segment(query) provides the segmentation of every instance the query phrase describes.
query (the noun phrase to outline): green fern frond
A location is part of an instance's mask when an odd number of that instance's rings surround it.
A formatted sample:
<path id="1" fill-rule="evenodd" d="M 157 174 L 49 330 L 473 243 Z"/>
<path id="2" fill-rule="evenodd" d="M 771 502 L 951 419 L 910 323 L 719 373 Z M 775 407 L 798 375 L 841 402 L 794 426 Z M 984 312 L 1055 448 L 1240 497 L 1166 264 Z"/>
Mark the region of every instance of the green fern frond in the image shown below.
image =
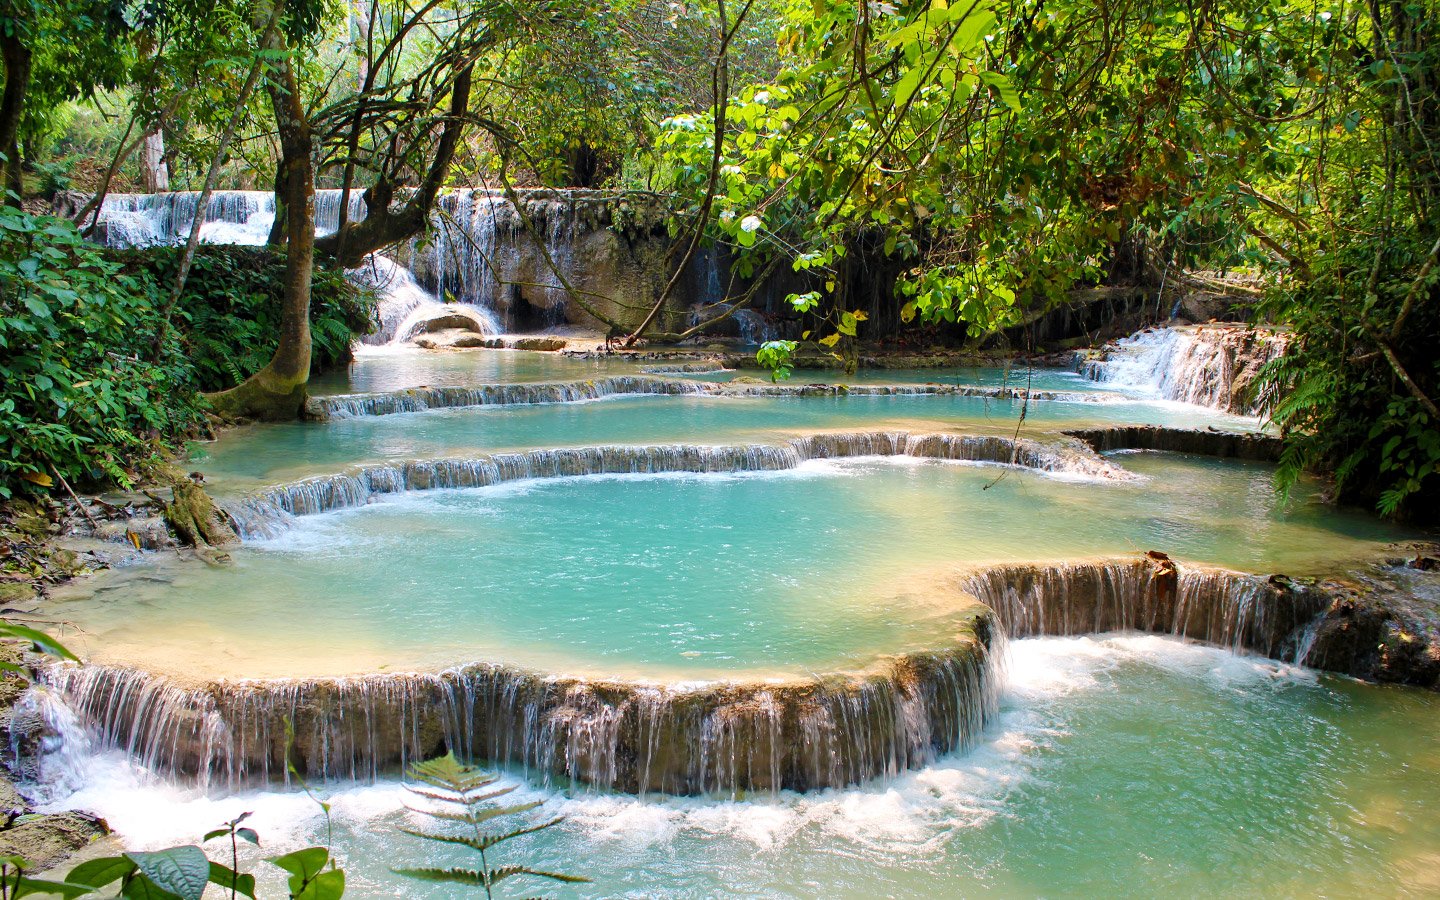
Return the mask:
<path id="1" fill-rule="evenodd" d="M 487 822 L 532 811 L 542 805 L 540 800 L 504 806 L 489 806 L 489 802 L 515 791 L 515 786 L 491 788 L 499 777 L 458 761 L 452 754 L 414 764 L 408 771 L 408 776 L 420 785 L 405 785 L 412 793 L 452 808 L 437 810 L 411 810 L 440 822 L 451 822 L 468 826 L 467 834 L 452 834 L 416 829 L 401 829 L 407 834 L 434 842 L 468 848 L 479 854 L 481 866 L 477 869 L 423 867 L 394 869 L 397 873 L 423 880 L 467 885 L 484 889 L 487 895 L 498 882 L 521 874 L 569 883 L 585 882 L 586 878 L 514 865 L 490 867 L 486 853 L 512 839 L 546 830 L 562 822 L 560 818 L 501 831 L 486 831 L 481 826 Z"/>
<path id="2" fill-rule="evenodd" d="M 485 851 L 498 844 L 516 837 L 545 830 L 558 824 L 564 820 L 562 816 L 541 824 L 514 829 L 509 832 L 486 834 L 478 838 L 465 835 L 451 835 L 406 828 L 399 829 L 404 833 L 429 840 L 466 846 L 480 852 Z"/>
<path id="3" fill-rule="evenodd" d="M 493 886 L 503 880 L 518 875 L 526 875 L 544 878 L 565 883 L 587 883 L 591 880 L 584 877 L 552 872 L 544 870 L 539 870 L 517 865 L 508 865 L 489 870 L 488 885 Z"/>
<path id="4" fill-rule="evenodd" d="M 479 887 L 486 887 L 488 883 L 484 873 L 474 870 L 455 868 L 444 869 L 443 868 L 396 868 L 392 869 L 395 873 L 409 877 L 432 882 L 464 884 Z"/>

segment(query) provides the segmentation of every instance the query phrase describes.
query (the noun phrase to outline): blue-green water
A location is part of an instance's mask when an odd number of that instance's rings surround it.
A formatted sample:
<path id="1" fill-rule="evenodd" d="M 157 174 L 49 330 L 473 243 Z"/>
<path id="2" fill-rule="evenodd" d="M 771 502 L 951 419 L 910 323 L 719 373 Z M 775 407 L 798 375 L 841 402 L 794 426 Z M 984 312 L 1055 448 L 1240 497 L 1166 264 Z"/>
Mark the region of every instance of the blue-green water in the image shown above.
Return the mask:
<path id="1" fill-rule="evenodd" d="M 132 661 L 161 646 L 170 671 L 235 677 L 354 673 L 497 660 L 571 672 L 669 677 L 713 677 L 744 672 L 791 673 L 866 664 L 877 653 L 943 644 L 959 602 L 951 582 L 957 569 L 975 563 L 1062 560 L 1161 549 L 1179 558 L 1257 571 L 1309 567 L 1407 534 L 1368 517 L 1326 510 L 1304 486 L 1287 505 L 1274 494 L 1271 467 L 1160 454 L 1122 454 L 1116 458 L 1146 478 L 1138 482 L 1076 482 L 1013 469 L 904 459 L 806 463 L 797 471 L 735 475 L 597 476 L 409 494 L 353 510 L 306 517 L 274 541 L 234 551 L 231 566 L 142 568 L 94 580 L 55 612 L 80 630 L 74 642 L 116 660 Z M 323 639 L 307 627 L 325 622 Z"/>
<path id="2" fill-rule="evenodd" d="M 235 550 L 232 566 L 214 568 L 165 556 L 97 579 L 52 607 L 76 645 L 185 678 L 375 672 L 492 658 L 559 670 L 683 680 L 747 673 L 785 674 L 862 663 L 876 654 L 945 639 L 955 601 L 952 573 L 974 562 L 1052 560 L 1160 549 L 1181 558 L 1254 571 L 1316 571 L 1411 534 L 1361 513 L 1321 505 L 1318 485 L 1303 483 L 1286 504 L 1275 495 L 1271 465 L 1124 452 L 1111 460 L 1145 477 L 1141 482 L 1065 481 L 1021 470 L 905 460 L 810 463 L 793 472 L 728 476 L 594 477 L 410 494 L 344 512 L 302 518 L 275 540 Z M 506 846 L 503 861 L 590 875 L 593 885 L 546 890 L 555 896 L 625 897 L 1440 896 L 1440 697 L 1420 691 L 1370 686 L 1161 637 L 1109 635 L 1013 642 L 1002 710 L 978 748 L 887 781 L 841 790 L 717 801 L 541 790 L 509 772 L 519 798 L 543 801 L 526 822 L 566 815 L 563 825 Z M 803 432 L 876 429 L 1013 434 L 1018 404 L 953 397 L 741 399 L 654 396 L 562 405 L 448 411 L 233 430 L 195 456 L 220 494 L 336 470 L 355 463 L 592 444 L 773 442 Z M 297 792 L 208 795 L 160 782 L 120 758 L 92 757 L 78 790 L 58 805 L 101 812 L 131 848 L 186 842 L 249 809 L 265 847 L 246 854 L 267 892 L 283 892 L 281 873 L 257 859 L 328 838 L 316 804 Z M 333 806 L 333 841 L 355 897 L 451 898 L 452 890 L 398 878 L 390 866 L 465 864 L 463 851 L 426 844 L 399 832 L 424 823 L 399 784 L 321 786 Z M 365 356 L 331 391 L 590 377 L 626 367 L 525 354 L 410 354 Z M 1046 440 L 1065 427 L 1132 422 L 1245 429 L 1255 423 L 1191 407 L 1132 399 L 1121 403 L 1031 403 L 1021 433 Z M 997 371 L 892 374 L 889 380 L 996 382 Z M 1081 388 L 1068 373 L 1046 373 L 1044 388 Z"/>
<path id="3" fill-rule="evenodd" d="M 490 451 L 614 444 L 724 444 L 769 443 L 809 432 L 888 429 L 920 432 L 951 431 L 980 434 L 1015 434 L 1022 406 L 1018 401 L 954 396 L 903 396 L 756 398 L 672 396 L 615 398 L 581 403 L 470 408 L 334 420 L 322 426 L 312 423 L 242 427 L 226 433 L 216 442 L 194 445 L 190 463 L 223 489 L 237 489 L 338 471 L 347 465 L 416 458 L 472 456 Z M 1031 402 L 1020 434 L 1039 437 L 1062 429 L 1125 423 L 1220 427 L 1240 431 L 1254 426 L 1254 421 L 1167 403 Z"/>

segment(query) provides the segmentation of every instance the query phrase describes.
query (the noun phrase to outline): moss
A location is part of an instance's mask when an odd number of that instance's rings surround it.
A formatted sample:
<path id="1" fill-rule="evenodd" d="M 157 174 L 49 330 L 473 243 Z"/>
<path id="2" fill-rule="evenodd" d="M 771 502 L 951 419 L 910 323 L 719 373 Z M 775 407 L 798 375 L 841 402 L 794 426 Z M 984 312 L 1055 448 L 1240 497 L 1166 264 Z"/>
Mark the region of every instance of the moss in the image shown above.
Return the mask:
<path id="1" fill-rule="evenodd" d="M 223 418 L 233 420 L 254 420 L 272 422 L 293 421 L 301 417 L 307 397 L 304 383 L 289 383 L 265 369 L 235 388 L 226 391 L 204 395 L 215 413 Z"/>
<path id="2" fill-rule="evenodd" d="M 7 605 L 30 602 L 37 598 L 38 594 L 35 588 L 31 584 L 23 582 L 0 582 L 0 604 Z"/>
<path id="3" fill-rule="evenodd" d="M 225 517 L 215 505 L 212 499 L 198 483 L 185 479 L 177 479 L 172 484 L 172 501 L 166 505 L 163 514 L 165 520 L 182 544 L 193 547 L 211 546 L 216 547 L 227 546 L 238 542 L 238 537 Z"/>

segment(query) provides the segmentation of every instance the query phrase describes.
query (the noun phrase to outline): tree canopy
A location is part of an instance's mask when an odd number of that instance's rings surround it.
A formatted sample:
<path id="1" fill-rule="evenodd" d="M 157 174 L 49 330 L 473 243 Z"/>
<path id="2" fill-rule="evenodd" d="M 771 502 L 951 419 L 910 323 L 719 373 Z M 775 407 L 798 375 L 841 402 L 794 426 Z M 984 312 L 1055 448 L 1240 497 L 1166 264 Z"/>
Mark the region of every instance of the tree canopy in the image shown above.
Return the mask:
<path id="1" fill-rule="evenodd" d="M 55 187 L 78 121 L 103 132 L 85 145 L 102 150 L 100 190 L 130 182 L 141 137 L 162 135 L 177 185 L 274 187 L 282 207 L 271 239 L 290 253 L 287 390 L 304 384 L 308 285 L 318 265 L 346 264 L 426 229 L 437 196 L 448 187 L 532 185 L 637 188 L 668 194 L 676 273 L 702 248 L 722 248 L 735 265 L 725 313 L 745 306 L 768 274 L 797 273 L 808 287 L 787 298 L 807 336 L 766 346 L 761 361 L 783 369 L 802 344 L 852 360 L 870 325 L 853 291 L 855 268 L 880 262 L 894 270 L 893 316 L 902 324 L 950 323 L 972 339 L 1020 328 L 1127 264 L 1160 279 L 1187 270 L 1244 271 L 1254 278 L 1253 317 L 1294 331 L 1293 349 L 1265 375 L 1275 420 L 1287 433 L 1286 477 L 1311 467 L 1333 470 L 1341 493 L 1398 514 L 1434 499 L 1440 458 L 1436 292 L 1438 243 L 1437 3 L 1296 2 L 1292 0 L 918 0 L 906 3 L 841 0 L 474 0 L 231 0 L 215 3 L 0 4 L 6 82 L 0 125 L 10 191 Z M 314 230 L 304 200 L 320 185 L 365 196 L 371 214 L 304 251 L 294 236 Z M 651 316 L 634 338 L 683 338 L 658 333 Z"/>

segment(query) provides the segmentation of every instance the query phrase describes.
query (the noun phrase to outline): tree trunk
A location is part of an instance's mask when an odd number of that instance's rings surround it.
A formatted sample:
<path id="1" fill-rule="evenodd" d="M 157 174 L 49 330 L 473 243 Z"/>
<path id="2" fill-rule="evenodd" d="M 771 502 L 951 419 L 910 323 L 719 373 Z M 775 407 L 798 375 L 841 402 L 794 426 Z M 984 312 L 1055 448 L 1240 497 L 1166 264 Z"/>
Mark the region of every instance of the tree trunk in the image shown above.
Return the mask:
<path id="1" fill-rule="evenodd" d="M 157 126 L 156 130 L 146 135 L 144 140 L 141 178 L 143 189 L 149 193 L 170 191 L 169 169 L 165 159 L 163 130 Z"/>
<path id="2" fill-rule="evenodd" d="M 472 86 L 474 64 L 470 62 L 457 72 L 452 86 L 450 107 L 432 151 L 431 162 L 425 176 L 403 207 L 397 210 L 389 208 L 395 187 L 382 176 L 366 193 L 367 217 L 359 222 L 346 224 L 342 230 L 319 239 L 318 248 L 321 254 L 347 268 L 358 267 L 370 253 L 423 232 L 428 225 L 430 213 L 444 184 L 466 125 Z"/>
<path id="3" fill-rule="evenodd" d="M 315 200 L 312 129 L 300 95 L 295 71 L 287 56 L 277 63 L 267 88 L 272 102 L 281 149 L 280 180 L 284 201 L 287 260 L 279 344 L 270 364 L 235 389 L 206 396 L 221 415 L 274 421 L 298 418 L 303 411 L 311 362 L 311 342 L 309 311 L 314 260 Z M 273 31 L 263 49 L 286 52 L 283 35 Z"/>
<path id="4" fill-rule="evenodd" d="M 0 153 L 5 153 L 6 161 L 4 165 L 5 188 L 18 196 L 23 193 L 21 173 L 21 157 L 18 137 L 23 107 L 31 72 L 31 51 L 17 36 L 0 34 L 0 58 L 4 58 L 5 82 L 3 95 L 0 99 Z"/>

